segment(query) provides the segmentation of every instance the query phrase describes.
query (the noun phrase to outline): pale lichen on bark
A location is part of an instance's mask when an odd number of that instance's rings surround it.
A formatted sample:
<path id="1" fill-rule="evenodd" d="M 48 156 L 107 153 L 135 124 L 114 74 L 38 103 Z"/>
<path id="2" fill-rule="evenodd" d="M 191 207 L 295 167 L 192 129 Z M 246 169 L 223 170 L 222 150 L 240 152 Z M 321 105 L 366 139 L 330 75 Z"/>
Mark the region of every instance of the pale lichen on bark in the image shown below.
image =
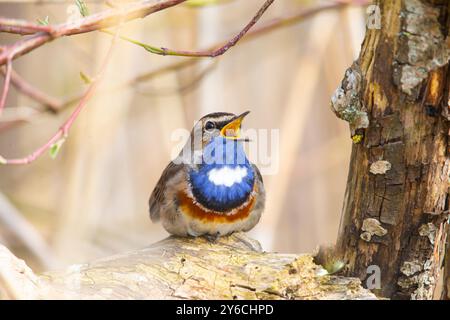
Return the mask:
<path id="1" fill-rule="evenodd" d="M 390 162 L 385 160 L 378 160 L 370 165 L 370 170 L 369 168 L 370 173 L 377 175 L 384 174 L 389 170 L 393 167 L 392 166 Z"/>
<path id="2" fill-rule="evenodd" d="M 416 0 L 405 0 L 405 9 L 401 12 L 402 26 L 401 33 L 399 37 L 400 50 L 397 53 L 394 71 L 394 81 L 402 91 L 413 99 L 417 98 L 420 92 L 420 83 L 429 76 L 429 72 L 443 66 L 448 62 L 450 57 L 449 40 L 443 35 L 439 21 L 440 10 L 422 1 Z"/>
<path id="3" fill-rule="evenodd" d="M 363 105 L 361 97 L 362 93 L 362 78 L 363 76 L 360 68 L 356 61 L 352 66 L 346 70 L 344 79 L 342 81 L 340 87 L 337 88 L 331 99 L 331 106 L 334 113 L 340 118 L 348 122 L 353 136 L 357 129 L 369 127 L 369 121 L 365 106 Z"/>
<path id="4" fill-rule="evenodd" d="M 437 228 L 436 227 L 433 223 L 429 222 L 431 223 L 423 224 L 421 225 L 418 230 L 420 236 L 427 237 L 429 238 L 430 244 L 434 245 L 434 243 L 436 235 Z"/>
<path id="5" fill-rule="evenodd" d="M 363 231 L 360 236 L 361 238 L 362 239 L 368 242 L 373 238 L 371 237 L 375 235 L 379 237 L 382 237 L 386 235 L 388 231 L 381 224 L 379 220 L 372 218 L 366 218 L 363 222 L 361 229 Z"/>
<path id="6" fill-rule="evenodd" d="M 405 261 L 400 269 L 401 273 L 408 277 L 413 275 L 423 270 L 422 267 L 422 265 L 417 262 Z"/>
<path id="7" fill-rule="evenodd" d="M 434 285 L 436 280 L 429 271 L 432 265 L 427 263 L 423 266 L 417 261 L 405 261 L 400 269 L 402 274 L 398 280 L 398 284 L 401 288 L 406 289 L 415 288 L 411 295 L 411 300 L 428 300 L 433 298 L 433 291 L 429 289 Z"/>

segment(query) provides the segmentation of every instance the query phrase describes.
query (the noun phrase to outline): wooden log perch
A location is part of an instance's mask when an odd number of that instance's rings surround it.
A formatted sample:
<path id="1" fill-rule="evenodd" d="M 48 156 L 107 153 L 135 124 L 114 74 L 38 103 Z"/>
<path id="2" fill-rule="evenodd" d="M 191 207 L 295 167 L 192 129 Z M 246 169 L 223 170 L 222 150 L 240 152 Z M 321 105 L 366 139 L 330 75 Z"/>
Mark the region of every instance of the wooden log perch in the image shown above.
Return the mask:
<path id="1" fill-rule="evenodd" d="M 180 238 L 170 237 L 147 248 L 113 256 L 95 261 L 91 263 L 72 266 L 63 271 L 35 275 L 23 261 L 17 258 L 5 247 L 0 246 L 0 298 L 13 299 L 245 299 L 376 299 L 371 292 L 362 288 L 359 279 L 324 275 L 324 269 L 313 263 L 313 256 L 305 254 L 287 254 L 263 252 L 258 242 L 240 232 L 212 243 L 203 238 Z"/>

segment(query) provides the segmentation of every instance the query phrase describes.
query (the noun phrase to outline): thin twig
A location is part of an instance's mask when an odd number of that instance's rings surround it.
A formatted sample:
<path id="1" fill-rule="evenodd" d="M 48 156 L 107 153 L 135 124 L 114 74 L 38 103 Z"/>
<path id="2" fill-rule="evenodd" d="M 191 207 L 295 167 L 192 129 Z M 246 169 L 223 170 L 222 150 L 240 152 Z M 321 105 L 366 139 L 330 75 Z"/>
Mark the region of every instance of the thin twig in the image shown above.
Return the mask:
<path id="1" fill-rule="evenodd" d="M 121 39 L 133 43 L 142 47 L 146 50 L 154 54 L 166 56 L 200 57 L 216 57 L 222 55 L 226 52 L 238 42 L 258 21 L 269 7 L 275 0 L 266 0 L 262 7 L 258 11 L 248 24 L 236 35 L 218 47 L 201 51 L 194 51 L 178 50 L 170 49 L 162 47 L 158 47 L 147 45 L 133 39 L 121 35 Z M 106 33 L 111 34 L 110 30 L 100 30 Z"/>
<path id="2" fill-rule="evenodd" d="M 91 15 L 73 22 L 69 22 L 54 26 L 48 26 L 51 32 L 39 32 L 33 35 L 4 48 L 0 54 L 0 65 L 6 65 L 8 58 L 14 59 L 39 47 L 48 42 L 61 37 L 90 32 L 97 30 L 115 26 L 122 22 L 130 21 L 138 18 L 142 18 L 154 13 L 185 2 L 187 0 L 167 0 L 154 3 L 147 0 L 136 3 L 131 3 L 119 9 L 116 8 L 108 9 L 99 13 Z"/>
<path id="3" fill-rule="evenodd" d="M 137 84 L 141 82 L 150 80 L 160 75 L 173 71 L 182 69 L 190 66 L 196 63 L 199 60 L 196 58 L 192 58 L 190 59 L 182 60 L 178 62 L 164 66 L 152 71 L 144 73 L 122 83 L 104 89 L 100 89 L 96 92 L 99 95 L 112 92 L 116 92 L 123 89 Z M 31 115 L 16 115 L 15 120 L 0 125 L 0 132 L 3 132 L 13 128 L 22 123 L 30 121 L 30 118 L 38 114 L 36 113 Z M 42 111 L 58 113 L 64 110 L 78 101 L 84 96 L 85 92 L 84 91 L 65 99 L 55 111 L 48 109 Z M 0 164 L 1 162 L 1 156 L 0 158 Z"/>
<path id="4" fill-rule="evenodd" d="M 10 0 L 10 2 L 20 4 L 42 5 L 50 5 L 48 4 L 55 5 L 64 5 L 71 4 L 75 1 L 71 0 Z M 85 3 L 101 3 L 105 2 L 105 0 L 84 0 Z"/>
<path id="5" fill-rule="evenodd" d="M 95 30 L 103 29 L 102 31 L 107 32 L 104 28 L 114 24 L 114 18 L 108 18 L 100 25 L 98 20 L 92 19 L 92 23 L 85 23 L 76 28 L 69 25 L 64 25 L 57 27 L 46 26 L 48 31 L 44 33 L 39 33 L 32 37 L 26 40 L 18 42 L 12 46 L 7 48 L 4 53 L 0 55 L 0 65 L 3 64 L 3 55 L 8 54 L 14 59 L 20 54 L 26 53 L 52 39 L 60 37 L 64 35 L 70 35 L 87 32 Z M 162 55 L 192 57 L 216 57 L 222 55 L 237 43 L 256 23 L 275 0 L 266 0 L 262 7 L 247 25 L 235 36 L 218 48 L 212 50 L 200 51 L 195 51 L 175 50 L 144 45 L 136 42 L 134 43 L 142 46 L 151 53 Z M 23 32 L 27 31 L 30 26 L 21 26 L 27 24 L 21 21 L 21 25 L 14 27 L 19 28 L 23 28 Z M 171 0 L 177 4 L 186 0 Z M 98 14 L 80 20 L 88 20 L 92 17 L 102 15 Z M 122 38 L 133 43 L 133 40 L 125 37 Z M 131 20 L 127 15 L 124 19 Z M 112 24 L 109 20 L 113 20 Z M 10 28 L 11 22 L 8 25 Z M 110 9 L 109 11 L 116 9 Z"/>
<path id="6" fill-rule="evenodd" d="M 347 6 L 352 3 L 333 2 L 335 3 L 332 3 L 315 6 L 310 8 L 302 9 L 295 13 L 289 16 L 276 18 L 269 21 L 257 28 L 251 30 L 243 40 L 246 41 L 265 33 L 277 30 L 277 29 L 293 25 L 311 17 L 321 12 L 343 8 Z"/>
<path id="7" fill-rule="evenodd" d="M 217 60 L 213 60 L 213 62 L 207 66 L 202 70 L 192 77 L 189 82 L 182 84 L 175 88 L 159 88 L 154 90 L 150 89 L 144 89 L 138 88 L 137 91 L 140 94 L 144 96 L 150 96 L 154 97 L 161 96 L 166 96 L 176 94 L 183 94 L 191 90 L 196 88 L 201 82 L 217 65 Z"/>
<path id="8" fill-rule="evenodd" d="M 56 33 L 58 28 L 52 25 L 43 25 L 31 22 L 26 20 L 20 19 L 13 19 L 0 17 L 0 32 L 4 32 L 9 33 L 23 35 L 29 35 L 36 34 L 37 32 Z M 234 0 L 223 0 L 216 3 L 209 2 L 207 3 L 191 3 L 189 2 L 185 4 L 190 7 L 204 7 L 206 6 L 222 4 L 233 1 Z M 118 8 L 112 3 L 107 2 L 106 0 L 106 4 L 113 8 Z M 60 3 L 60 0 L 57 1 Z"/>
<path id="9" fill-rule="evenodd" d="M 44 32 L 51 33 L 53 30 L 52 26 L 46 25 L 41 25 L 29 22 L 29 21 L 17 19 L 12 19 L 0 17 L 0 32 L 5 32 L 23 35 L 33 34 L 37 32 Z"/>
<path id="10" fill-rule="evenodd" d="M 293 25 L 324 11 L 343 8 L 346 4 L 342 3 L 331 3 L 301 10 L 289 16 L 276 18 L 266 22 L 254 28 L 252 28 L 240 42 L 245 42 L 253 39 L 257 37 L 276 30 Z M 117 85 L 97 91 L 97 94 L 102 94 L 121 90 L 127 87 L 132 86 L 144 81 L 148 81 L 160 75 L 182 69 L 190 66 L 198 62 L 198 58 L 194 57 L 186 60 L 182 60 L 136 76 Z M 60 112 L 81 99 L 85 92 L 81 92 L 62 100 L 58 108 L 50 109 L 48 111 Z M 221 42 L 203 51 L 210 51 L 218 47 L 223 46 L 224 42 Z M 0 131 L 3 131 L 14 126 L 1 126 Z M 14 73 L 13 71 L 12 83 L 14 84 Z M 19 119 L 15 124 L 20 124 Z M 59 99 L 51 98 L 55 101 Z M 41 103 L 43 102 L 36 100 Z"/>
<path id="11" fill-rule="evenodd" d="M 111 58 L 118 34 L 118 28 L 116 34 L 112 40 L 110 47 L 107 53 L 104 61 L 97 76 L 95 78 L 80 101 L 78 105 L 71 115 L 63 124 L 55 134 L 43 145 L 27 156 L 22 158 L 10 159 L 6 159 L 0 156 L 1 164 L 28 164 L 34 161 L 42 155 L 46 151 L 61 139 L 65 139 L 66 138 L 71 127 L 81 111 L 85 107 L 97 88 L 103 77 L 109 62 Z"/>
<path id="12" fill-rule="evenodd" d="M 48 108 L 49 111 L 56 112 L 62 107 L 62 103 L 59 99 L 52 97 L 35 87 L 29 83 L 24 79 L 13 69 L 11 72 L 11 84 L 18 90 L 27 96 L 34 100 L 38 102 L 42 105 Z M 6 73 L 3 67 L 0 71 L 5 75 Z"/>
<path id="13" fill-rule="evenodd" d="M 0 99 L 0 117 L 2 113 L 6 103 L 6 99 L 8 94 L 10 85 L 12 68 L 12 63 L 11 59 L 8 59 L 7 61 L 5 74 L 4 83 L 1 96 Z"/>
<path id="14" fill-rule="evenodd" d="M 123 40 L 142 47 L 147 51 L 154 54 L 166 56 L 202 57 L 215 57 L 224 53 L 238 41 L 242 42 L 259 35 L 279 28 L 291 25 L 320 12 L 332 9 L 336 9 L 344 7 L 350 4 L 355 4 L 364 5 L 369 2 L 366 0 L 350 0 L 345 2 L 341 1 L 314 7 L 306 9 L 302 9 L 299 13 L 287 17 L 274 19 L 258 27 L 251 30 L 246 33 L 244 28 L 241 32 L 231 39 L 227 41 L 223 41 L 210 47 L 210 48 L 199 51 L 193 51 L 177 50 L 165 48 L 143 43 L 137 40 L 124 36 L 119 37 Z M 256 23 L 257 21 L 267 8 L 268 7 L 262 7 L 249 24 Z M 110 30 L 100 30 L 105 33 L 111 34 Z M 266 2 L 265 5 L 271 5 Z M 245 34 L 246 36 L 242 38 Z"/>
<path id="15" fill-rule="evenodd" d="M 164 66 L 152 71 L 143 73 L 117 85 L 112 86 L 98 91 L 98 94 L 110 93 L 111 92 L 116 92 L 125 88 L 130 87 L 137 84 L 141 82 L 148 81 L 158 76 L 171 72 L 189 67 L 198 62 L 198 59 L 192 58 L 193 59 L 182 60 L 178 62 Z M 77 94 L 64 100 L 58 112 L 63 110 L 71 105 L 80 99 L 81 94 Z"/>

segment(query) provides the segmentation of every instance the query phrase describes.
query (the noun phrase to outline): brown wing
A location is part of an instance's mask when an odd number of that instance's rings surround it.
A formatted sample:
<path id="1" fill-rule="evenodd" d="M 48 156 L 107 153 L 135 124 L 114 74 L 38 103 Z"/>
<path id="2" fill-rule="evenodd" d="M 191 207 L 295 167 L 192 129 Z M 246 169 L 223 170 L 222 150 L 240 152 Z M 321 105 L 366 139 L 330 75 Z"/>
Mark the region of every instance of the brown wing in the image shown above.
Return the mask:
<path id="1" fill-rule="evenodd" d="M 177 164 L 170 162 L 163 172 L 152 193 L 149 200 L 149 207 L 150 217 L 153 222 L 158 222 L 160 218 L 160 214 L 161 204 L 163 203 L 165 190 L 166 186 L 168 180 L 176 174 L 182 168 L 183 164 Z"/>
<path id="2" fill-rule="evenodd" d="M 265 198 L 266 198 L 265 194 L 265 190 L 262 176 L 258 168 L 255 164 L 252 164 L 253 169 L 256 174 L 256 179 L 255 183 L 257 183 L 258 189 L 258 194 L 257 201 L 255 205 L 255 209 L 259 209 L 263 210 L 265 205 Z"/>
<path id="3" fill-rule="evenodd" d="M 255 164 L 252 164 L 253 169 L 256 174 L 257 181 L 261 183 L 262 185 L 263 183 L 263 179 L 261 174 L 258 168 Z"/>

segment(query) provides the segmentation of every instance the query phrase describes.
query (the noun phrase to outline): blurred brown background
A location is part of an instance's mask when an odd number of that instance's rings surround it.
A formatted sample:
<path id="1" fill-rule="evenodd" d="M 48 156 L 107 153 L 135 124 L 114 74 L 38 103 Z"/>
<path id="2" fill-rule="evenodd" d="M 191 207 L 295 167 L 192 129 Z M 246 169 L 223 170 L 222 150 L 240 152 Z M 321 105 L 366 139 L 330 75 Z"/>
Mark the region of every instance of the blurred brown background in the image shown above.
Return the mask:
<path id="1" fill-rule="evenodd" d="M 38 270 L 61 267 L 148 245 L 167 236 L 161 225 L 153 225 L 148 218 L 147 199 L 169 158 L 176 142 L 170 140 L 173 129 L 182 128 L 190 129 L 196 119 L 209 112 L 224 111 L 236 113 L 252 110 L 244 125 L 248 128 L 280 129 L 279 168 L 277 174 L 264 177 L 268 196 L 266 213 L 251 234 L 263 244 L 264 249 L 286 252 L 305 252 L 314 250 L 318 244 L 334 242 L 338 228 L 351 146 L 347 125 L 332 114 L 329 107 L 330 96 L 357 55 L 364 33 L 364 8 L 347 7 L 341 10 L 325 11 L 294 25 L 282 28 L 241 43 L 216 60 L 206 59 L 182 70 L 177 70 L 119 90 L 99 92 L 78 118 L 57 158 L 53 160 L 46 154 L 28 166 L 0 166 L 0 241 Z M 149 44 L 180 49 L 202 49 L 228 38 L 240 30 L 262 5 L 263 0 L 234 0 L 218 5 L 196 8 L 184 5 L 126 24 L 120 33 Z M 13 68 L 29 82 L 51 95 L 61 98 L 76 94 L 87 87 L 79 76 L 80 71 L 91 76 L 96 75 L 110 43 L 110 35 L 95 32 L 54 41 L 13 62 Z M 73 106 L 58 115 L 46 114 L 31 116 L 28 122 L 0 132 L 0 155 L 7 157 L 25 156 L 46 141 L 70 114 Z M 111 87 L 135 76 L 187 58 L 155 56 L 135 45 L 119 41 L 102 87 Z M 72 1 L 0 2 L 0 16 L 35 21 L 48 15 L 50 23 L 65 22 Z M 277 0 L 258 24 L 327 2 L 290 0 Z M 17 111 L 26 112 L 37 106 L 36 102 L 11 89 L 3 116 L 13 118 Z M 102 1 L 85 1 L 92 13 L 107 8 Z M 18 36 L 0 33 L 1 45 L 16 41 Z"/>

